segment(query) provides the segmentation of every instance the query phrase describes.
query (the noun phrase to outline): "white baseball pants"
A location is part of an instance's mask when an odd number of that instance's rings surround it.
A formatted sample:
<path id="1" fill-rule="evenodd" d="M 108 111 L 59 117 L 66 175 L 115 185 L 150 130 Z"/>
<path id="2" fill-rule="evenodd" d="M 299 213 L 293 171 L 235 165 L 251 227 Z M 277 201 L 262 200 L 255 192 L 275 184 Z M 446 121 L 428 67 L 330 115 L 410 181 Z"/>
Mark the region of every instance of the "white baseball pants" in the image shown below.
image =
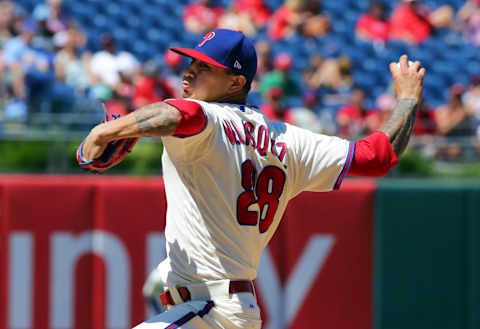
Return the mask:
<path id="1" fill-rule="evenodd" d="M 134 329 L 175 329 L 179 328 L 188 329 L 261 329 L 261 324 L 260 311 L 254 295 L 250 293 L 236 293 L 229 296 L 218 297 L 211 301 L 195 300 L 169 307 L 167 311 L 156 316 L 135 327 Z"/>

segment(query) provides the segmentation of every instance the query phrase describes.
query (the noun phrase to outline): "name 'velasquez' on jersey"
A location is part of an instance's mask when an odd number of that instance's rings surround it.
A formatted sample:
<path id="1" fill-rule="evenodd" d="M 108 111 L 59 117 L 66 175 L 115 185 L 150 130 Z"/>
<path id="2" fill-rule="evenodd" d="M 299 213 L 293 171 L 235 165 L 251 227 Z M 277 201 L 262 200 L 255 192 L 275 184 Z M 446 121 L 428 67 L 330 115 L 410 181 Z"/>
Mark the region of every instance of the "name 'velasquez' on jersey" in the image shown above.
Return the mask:
<path id="1" fill-rule="evenodd" d="M 166 282 L 173 284 L 182 284 L 194 281 L 229 279 L 254 279 L 263 248 L 267 245 L 278 225 L 289 200 L 304 190 L 317 191 L 332 190 L 341 176 L 350 153 L 349 142 L 335 137 L 320 135 L 280 122 L 272 122 L 257 108 L 240 105 L 194 101 L 201 105 L 207 120 L 204 130 L 196 135 L 184 138 L 164 137 L 163 171 L 168 205 L 167 210 L 166 240 L 168 257 L 160 266 Z"/>
<path id="2" fill-rule="evenodd" d="M 283 163 L 287 149 L 287 144 L 283 142 L 278 142 L 270 136 L 268 127 L 263 124 L 258 125 L 258 128 L 255 127 L 255 123 L 243 120 L 241 128 L 237 127 L 237 125 L 234 121 L 225 119 L 222 124 L 225 133 L 231 145 L 237 144 L 243 144 L 247 146 L 250 146 L 257 151 L 259 155 L 263 157 L 266 156 L 268 149 L 274 155 Z"/>

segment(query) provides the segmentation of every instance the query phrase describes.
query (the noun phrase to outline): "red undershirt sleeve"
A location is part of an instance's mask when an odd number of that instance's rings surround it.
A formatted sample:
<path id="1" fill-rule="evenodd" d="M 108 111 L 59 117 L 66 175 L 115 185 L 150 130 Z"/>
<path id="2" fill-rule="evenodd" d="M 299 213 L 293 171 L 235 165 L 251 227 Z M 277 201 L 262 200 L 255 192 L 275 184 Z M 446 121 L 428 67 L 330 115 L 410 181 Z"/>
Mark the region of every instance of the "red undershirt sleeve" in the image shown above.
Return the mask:
<path id="1" fill-rule="evenodd" d="M 207 124 L 207 117 L 200 104 L 196 102 L 182 99 L 165 100 L 164 102 L 178 109 L 181 114 L 181 118 L 173 135 L 177 137 L 188 137 L 193 136 L 198 134 L 204 130 Z"/>
<path id="2" fill-rule="evenodd" d="M 350 169 L 347 176 L 379 177 L 386 175 L 398 162 L 398 159 L 386 134 L 382 132 L 376 132 L 356 142 L 355 148 L 355 152 Z"/>

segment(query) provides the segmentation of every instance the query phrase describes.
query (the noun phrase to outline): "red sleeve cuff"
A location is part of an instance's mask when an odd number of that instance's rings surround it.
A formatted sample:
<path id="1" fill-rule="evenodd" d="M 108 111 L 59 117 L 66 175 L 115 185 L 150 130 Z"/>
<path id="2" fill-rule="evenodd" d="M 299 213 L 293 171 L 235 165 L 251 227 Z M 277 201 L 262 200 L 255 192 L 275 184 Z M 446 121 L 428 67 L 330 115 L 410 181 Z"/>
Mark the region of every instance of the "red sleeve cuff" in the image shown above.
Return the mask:
<path id="1" fill-rule="evenodd" d="M 384 176 L 398 163 L 398 159 L 386 134 L 382 132 L 376 132 L 356 142 L 355 152 L 351 167 L 348 173 L 348 176 L 379 177 Z"/>
<path id="2" fill-rule="evenodd" d="M 181 114 L 181 118 L 173 135 L 177 137 L 188 137 L 193 136 L 198 134 L 204 130 L 207 124 L 207 118 L 200 104 L 196 102 L 187 100 L 179 99 L 175 99 L 171 100 L 167 100 L 164 102 L 178 109 Z"/>

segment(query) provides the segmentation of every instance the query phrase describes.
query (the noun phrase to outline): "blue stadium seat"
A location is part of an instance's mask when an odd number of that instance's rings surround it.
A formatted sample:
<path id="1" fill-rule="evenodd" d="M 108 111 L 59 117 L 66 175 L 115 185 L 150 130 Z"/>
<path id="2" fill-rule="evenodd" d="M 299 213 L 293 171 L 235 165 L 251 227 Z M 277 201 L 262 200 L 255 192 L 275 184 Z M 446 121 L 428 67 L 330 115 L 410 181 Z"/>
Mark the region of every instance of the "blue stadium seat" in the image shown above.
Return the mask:
<path id="1" fill-rule="evenodd" d="M 253 91 L 249 93 L 247 99 L 247 104 L 252 105 L 258 106 L 263 104 L 263 100 L 261 95 L 260 93 L 256 91 Z"/>
<path id="2" fill-rule="evenodd" d="M 284 105 L 288 108 L 294 108 L 301 107 L 303 104 L 301 97 L 290 97 L 286 99 L 285 98 Z"/>
<path id="3" fill-rule="evenodd" d="M 299 56 L 293 55 L 294 59 L 293 64 L 295 70 L 297 70 L 302 71 L 308 67 L 309 63 L 309 59 L 308 55 L 303 56 Z"/>
<path id="4" fill-rule="evenodd" d="M 316 45 L 314 49 L 318 53 L 325 57 L 337 57 L 341 52 L 341 48 L 339 44 L 339 40 L 335 35 L 331 34 L 328 34 L 321 38 L 317 38 L 315 41 Z"/>
<path id="5" fill-rule="evenodd" d="M 470 59 L 467 65 L 467 71 L 471 73 L 469 74 L 476 75 L 480 74 L 480 60 L 478 57 L 477 59 L 471 60 Z"/>
<path id="6" fill-rule="evenodd" d="M 371 93 L 372 94 L 372 98 L 376 101 L 377 98 L 381 95 L 388 92 L 388 85 L 386 84 L 382 86 L 378 86 L 374 87 Z M 377 104 L 373 103 L 373 107 L 376 107 L 376 105 Z"/>
<path id="7" fill-rule="evenodd" d="M 349 1 L 349 5 L 350 7 L 355 9 L 359 14 L 367 13 L 370 6 L 370 1 L 364 0 L 352 0 L 354 1 Z"/>
<path id="8" fill-rule="evenodd" d="M 124 14 L 125 12 L 121 6 L 115 3 L 111 3 L 106 6 L 105 7 L 105 14 L 111 17 L 119 17 L 124 16 Z"/>
<path id="9" fill-rule="evenodd" d="M 88 5 L 83 5 L 81 6 L 73 4 L 69 8 L 70 13 L 78 20 L 84 17 L 88 17 L 92 19 L 93 19 L 92 11 Z"/>
<path id="10" fill-rule="evenodd" d="M 381 67 L 378 62 L 378 61 L 373 58 L 367 57 L 368 58 L 364 58 L 359 64 L 364 71 L 371 72 L 379 72 L 380 75 L 383 72 L 383 68 L 380 72 Z"/>
<path id="11" fill-rule="evenodd" d="M 331 25 L 332 33 L 339 35 L 349 34 L 351 30 L 351 27 L 347 22 L 343 21 L 336 21 L 335 23 Z"/>
<path id="12" fill-rule="evenodd" d="M 387 44 L 386 43 L 386 48 L 390 51 L 397 54 L 406 53 L 408 52 L 409 45 L 404 42 L 393 40 L 389 40 Z"/>
<path id="13" fill-rule="evenodd" d="M 122 0 L 117 2 L 121 3 L 122 9 L 130 13 L 131 14 L 136 15 L 140 13 L 141 12 L 141 8 L 144 4 L 145 6 L 144 0 L 140 1 L 136 0 Z M 103 1 L 98 1 L 101 3 L 103 3 Z"/>
<path id="14" fill-rule="evenodd" d="M 284 0 L 264 0 L 264 3 L 273 11 L 277 9 L 282 5 L 283 5 Z"/>
<path id="15" fill-rule="evenodd" d="M 179 40 L 177 41 L 181 42 L 182 47 L 195 47 L 201 39 L 201 36 L 192 34 L 187 32 L 183 34 L 183 40 Z"/>
<path id="16" fill-rule="evenodd" d="M 352 28 L 354 28 L 360 16 L 360 14 L 358 11 L 347 8 L 343 13 L 344 15 L 344 21 Z M 334 24 L 338 23 L 336 22 L 332 23 Z"/>
<path id="17" fill-rule="evenodd" d="M 97 14 L 94 16 L 93 23 L 98 30 L 103 31 L 110 31 L 111 26 L 110 21 L 106 16 L 99 14 Z"/>
<path id="18" fill-rule="evenodd" d="M 149 29 L 147 33 L 147 39 L 151 44 L 161 48 L 166 48 L 169 43 L 171 39 L 169 35 L 160 30 L 156 29 Z"/>
<path id="19" fill-rule="evenodd" d="M 153 56 L 154 54 L 151 50 L 151 46 L 152 45 L 147 42 L 140 40 L 138 40 L 134 43 L 133 48 L 133 52 L 138 59 L 143 62 L 147 60 Z"/>
<path id="20" fill-rule="evenodd" d="M 119 49 L 128 49 L 130 44 L 131 44 L 135 41 L 135 37 L 130 30 L 121 27 L 117 27 L 113 29 L 112 28 L 112 33 L 116 41 L 117 45 Z"/>
<path id="21" fill-rule="evenodd" d="M 354 73 L 353 73 L 355 84 L 355 85 L 359 87 L 367 92 L 369 92 L 369 90 L 373 90 L 377 85 L 377 81 L 375 77 L 371 74 L 369 74 L 369 72 L 361 70 L 362 69 L 354 69 Z"/>
<path id="22" fill-rule="evenodd" d="M 271 49 L 274 56 L 275 56 L 281 53 L 289 53 L 290 55 L 291 51 L 290 46 L 284 41 L 279 41 L 277 42 L 271 43 Z"/>
<path id="23" fill-rule="evenodd" d="M 447 79 L 443 75 L 435 73 L 436 72 L 429 72 L 429 78 L 424 80 L 424 86 L 426 90 L 441 90 L 448 89 L 449 87 L 449 83 Z"/>
<path id="24" fill-rule="evenodd" d="M 19 5 L 24 12 L 27 13 L 32 13 L 35 7 L 38 3 L 37 1 L 27 0 L 21 0 L 19 1 L 15 1 L 17 5 Z"/>
<path id="25" fill-rule="evenodd" d="M 453 83 L 457 83 L 462 85 L 464 86 L 468 86 L 470 83 L 470 77 L 468 72 L 464 71 L 457 73 L 453 78 Z"/>
<path id="26" fill-rule="evenodd" d="M 436 53 L 439 52 L 437 53 L 443 52 L 443 51 L 445 48 L 445 43 L 440 39 L 434 36 L 430 38 L 429 38 L 422 43 L 422 47 Z"/>
<path id="27" fill-rule="evenodd" d="M 354 66 L 358 66 L 362 65 L 362 63 L 367 57 L 365 53 L 363 48 L 343 44 L 345 45 L 341 45 L 340 50 L 341 54 L 347 56 L 351 59 Z"/>
<path id="28" fill-rule="evenodd" d="M 328 12 L 339 12 L 347 10 L 348 4 L 346 1 L 323 1 L 323 3 L 322 4 L 324 9 Z"/>
<path id="29" fill-rule="evenodd" d="M 432 70 L 436 73 L 435 74 L 441 75 L 445 77 L 453 76 L 458 72 L 459 68 L 458 63 L 450 61 L 446 61 L 436 60 L 432 66 Z"/>
<path id="30" fill-rule="evenodd" d="M 150 0 L 152 4 L 153 4 L 161 8 L 161 7 L 165 6 L 169 1 L 170 3 L 170 0 Z"/>
<path id="31" fill-rule="evenodd" d="M 183 30 L 183 23 L 180 17 L 176 16 L 164 16 L 166 17 L 162 17 L 161 21 L 163 25 L 170 29 L 179 30 Z"/>
<path id="32" fill-rule="evenodd" d="M 422 64 L 427 65 L 434 63 L 438 60 L 438 59 L 435 53 L 433 53 L 429 50 L 421 47 L 411 47 L 408 53 L 410 59 L 413 61 L 417 60 L 422 62 Z"/>

